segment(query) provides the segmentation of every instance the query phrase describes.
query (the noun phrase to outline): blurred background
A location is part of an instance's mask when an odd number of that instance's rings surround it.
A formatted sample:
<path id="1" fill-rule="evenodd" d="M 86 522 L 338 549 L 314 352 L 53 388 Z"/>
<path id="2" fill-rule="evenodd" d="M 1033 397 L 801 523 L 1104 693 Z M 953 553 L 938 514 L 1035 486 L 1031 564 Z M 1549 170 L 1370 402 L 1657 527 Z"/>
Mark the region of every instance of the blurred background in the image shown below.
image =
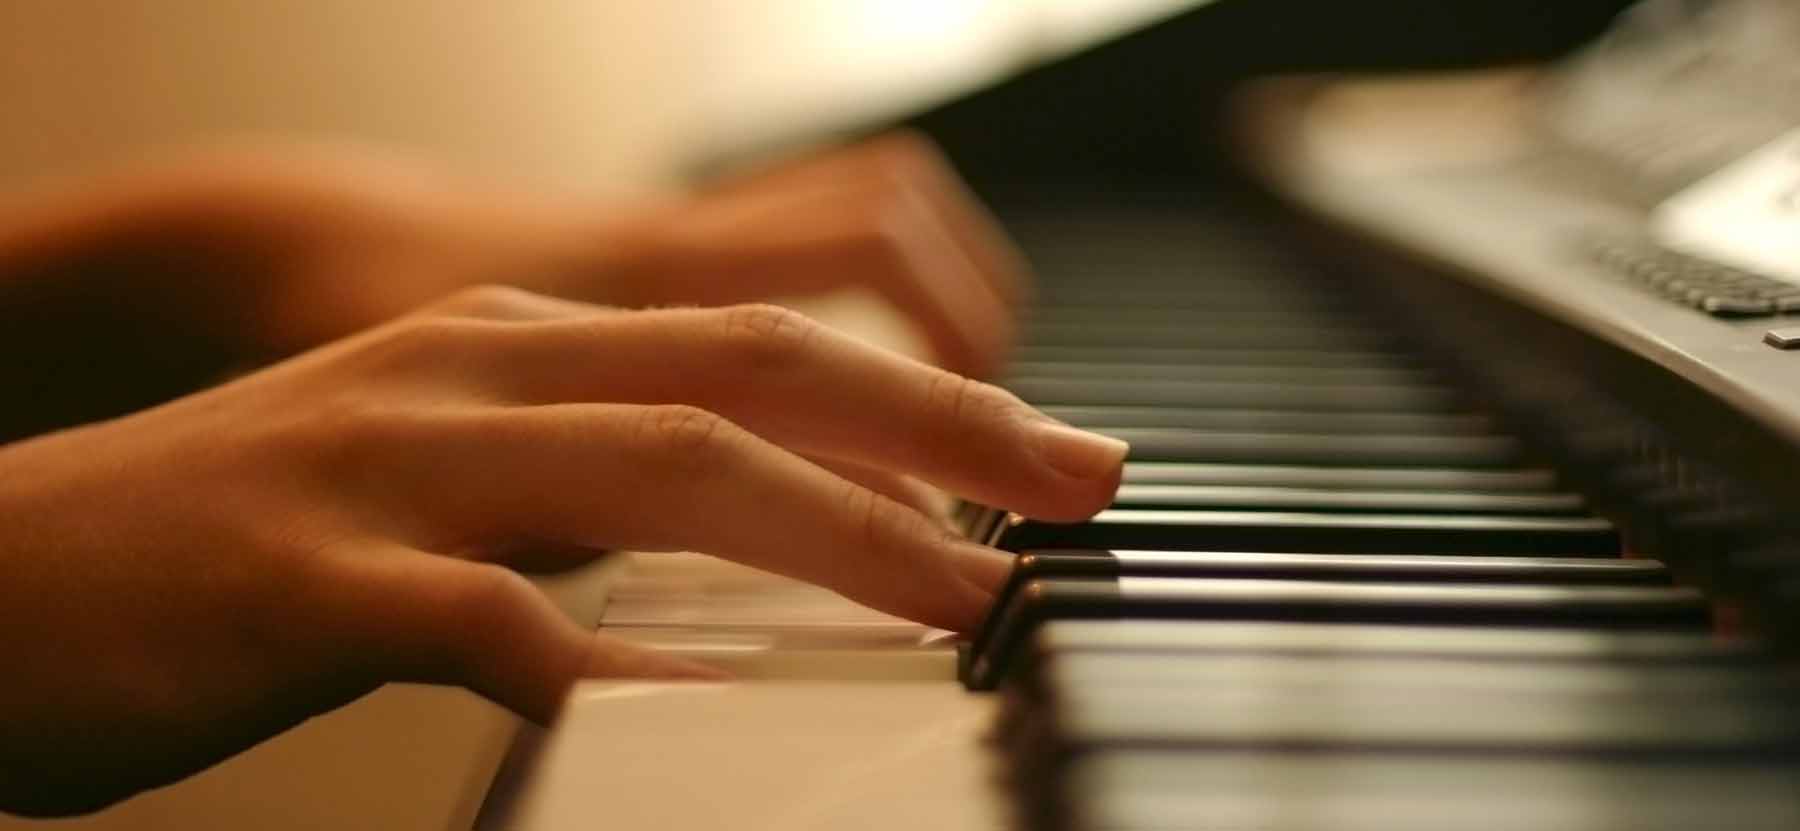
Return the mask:
<path id="1" fill-rule="evenodd" d="M 348 137 L 411 148 L 474 172 L 589 192 L 631 194 L 667 185 L 689 161 L 909 111 L 1106 36 L 1201 2 L 1194 0 L 546 0 L 513 3 L 456 0 L 8 0 L 0 18 L 0 186 L 160 147 L 251 135 Z"/>

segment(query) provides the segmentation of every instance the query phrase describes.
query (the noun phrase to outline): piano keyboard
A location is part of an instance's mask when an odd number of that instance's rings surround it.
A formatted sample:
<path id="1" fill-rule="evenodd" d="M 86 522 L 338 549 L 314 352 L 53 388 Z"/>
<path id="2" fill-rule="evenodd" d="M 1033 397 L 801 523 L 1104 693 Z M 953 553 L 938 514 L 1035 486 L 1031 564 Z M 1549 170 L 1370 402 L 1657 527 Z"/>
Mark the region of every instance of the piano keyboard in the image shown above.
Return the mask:
<path id="1" fill-rule="evenodd" d="M 1347 286 L 1246 222 L 1220 215 L 1203 224 L 1139 218 L 1101 229 L 1055 221 L 1019 228 L 1046 278 L 1007 386 L 1058 419 L 1132 442 L 1124 483 L 1113 506 L 1088 522 L 1061 526 L 967 505 L 958 516 L 967 534 L 1021 555 L 987 622 L 961 651 L 958 673 L 971 690 L 1002 690 L 993 737 L 1017 825 L 1058 831 L 1184 829 L 1792 828 L 1800 824 L 1800 695 L 1756 644 L 1713 634 L 1707 598 L 1674 582 L 1662 562 L 1626 556 L 1618 530 L 1430 361 L 1359 310 Z"/>

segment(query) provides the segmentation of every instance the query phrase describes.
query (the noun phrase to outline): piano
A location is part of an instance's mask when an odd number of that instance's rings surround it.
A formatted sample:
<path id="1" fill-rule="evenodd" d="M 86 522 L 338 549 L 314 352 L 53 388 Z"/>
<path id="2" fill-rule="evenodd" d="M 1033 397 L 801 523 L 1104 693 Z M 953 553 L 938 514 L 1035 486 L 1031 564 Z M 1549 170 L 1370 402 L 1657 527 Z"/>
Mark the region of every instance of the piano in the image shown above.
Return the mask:
<path id="1" fill-rule="evenodd" d="M 577 688 L 559 725 L 519 735 L 475 820 L 482 831 L 591 828 L 1279 829 L 1783 829 L 1800 827 L 1800 703 L 1792 656 L 1800 636 L 1800 339 L 1800 259 L 1783 260 L 1800 227 L 1782 200 L 1747 209 L 1742 189 L 1800 188 L 1800 113 L 1733 101 L 1731 81 L 1796 66 L 1755 51 L 1796 18 L 1780 3 L 1358 3 L 1229 0 L 913 119 L 939 138 L 995 205 L 1043 276 L 1005 384 L 1055 417 L 1130 440 L 1133 450 L 1116 504 L 1087 523 L 1055 526 L 967 504 L 954 517 L 965 534 L 1018 554 L 1013 576 L 983 626 L 965 640 L 857 608 L 826 592 L 696 555 L 637 557 L 614 584 L 602 627 L 735 670 L 733 684 L 590 683 Z"/>

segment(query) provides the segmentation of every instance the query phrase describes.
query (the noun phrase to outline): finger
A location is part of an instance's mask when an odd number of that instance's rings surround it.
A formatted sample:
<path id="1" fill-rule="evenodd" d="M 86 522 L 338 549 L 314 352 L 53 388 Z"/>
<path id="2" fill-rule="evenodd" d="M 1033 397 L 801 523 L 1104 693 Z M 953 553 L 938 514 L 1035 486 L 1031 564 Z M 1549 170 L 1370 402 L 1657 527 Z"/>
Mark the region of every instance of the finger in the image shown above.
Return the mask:
<path id="1" fill-rule="evenodd" d="M 669 309 L 547 323 L 485 350 L 497 395 L 534 403 L 605 402 L 695 405 L 722 415 L 779 444 L 804 453 L 917 476 L 953 493 L 1036 517 L 1066 521 L 1082 520 L 1110 504 L 1118 485 L 1127 446 L 1117 440 L 1077 431 L 1045 417 L 1000 388 L 960 377 L 858 341 L 787 309 L 757 305 L 712 309 Z"/>
<path id="2" fill-rule="evenodd" d="M 844 460 L 807 456 L 808 460 L 850 481 L 888 497 L 931 518 L 942 519 L 948 516 L 949 500 L 943 493 L 905 475 Z"/>
<path id="3" fill-rule="evenodd" d="M 425 309 L 420 314 L 438 315 L 500 321 L 534 321 L 576 318 L 609 312 L 608 308 L 550 297 L 507 286 L 479 286 L 460 291 Z M 944 494 L 910 477 L 845 460 L 809 457 L 812 462 L 931 517 L 946 517 L 950 501 Z M 538 574 L 555 573 L 584 565 L 604 554 L 603 550 L 538 541 L 509 544 L 504 549 L 484 552 L 483 557 L 527 573 Z"/>
<path id="4" fill-rule="evenodd" d="M 1008 328 L 995 332 L 997 349 L 1007 348 L 1012 336 L 1010 312 L 1024 298 L 1027 275 L 1024 260 L 993 219 L 956 176 L 945 159 L 927 139 L 913 132 L 891 133 L 851 147 L 786 164 L 713 189 L 713 193 L 789 195 L 808 192 L 863 200 L 878 206 L 891 233 L 897 237 L 913 237 L 921 258 L 930 258 L 929 268 L 976 297 L 966 302 L 992 308 Z M 968 362 L 938 343 L 938 355 L 945 365 L 971 374 L 984 375 L 992 366 Z"/>
<path id="5" fill-rule="evenodd" d="M 722 680 L 730 675 L 700 664 L 636 647 L 613 637 L 585 630 L 562 613 L 546 596 L 523 577 L 500 566 L 472 563 L 410 550 L 347 558 L 333 566 L 339 576 L 334 593 L 339 627 L 346 620 L 356 621 L 353 646 L 366 671 L 381 679 L 460 685 L 542 724 L 553 719 L 574 682 L 591 678 L 640 678 Z"/>
<path id="6" fill-rule="evenodd" d="M 392 447 L 381 467 L 385 496 L 436 532 L 462 539 L 505 539 L 526 535 L 588 546 L 632 550 L 696 550 L 822 585 L 878 609 L 944 628 L 972 629 L 1010 567 L 1010 557 L 962 539 L 906 506 L 841 478 L 710 413 L 686 406 L 648 407 L 602 404 L 488 409 L 451 417 L 404 447 Z"/>
<path id="7" fill-rule="evenodd" d="M 1000 223 L 960 177 L 938 147 L 925 134 L 903 129 L 870 141 L 889 170 L 903 182 L 909 183 L 933 207 L 1001 297 L 1014 306 L 1023 302 L 1030 294 L 1030 270 L 1025 256 L 1004 232 Z"/>
<path id="8" fill-rule="evenodd" d="M 482 320 L 523 322 L 561 319 L 622 311 L 615 308 L 555 297 L 505 285 L 478 285 L 459 290 L 415 312 L 421 317 L 456 317 Z"/>
<path id="9" fill-rule="evenodd" d="M 901 240 L 920 273 L 927 279 L 934 278 L 956 292 L 969 311 L 962 319 L 979 328 L 969 337 L 966 355 L 955 350 L 961 344 L 939 345 L 937 352 L 942 366 L 976 377 L 988 377 L 999 369 L 1013 345 L 1017 330 L 1013 315 L 1014 303 L 1004 298 L 984 275 L 971 253 L 958 244 L 954 232 L 913 194 L 907 193 L 890 215 L 893 236 Z"/>
<path id="10" fill-rule="evenodd" d="M 575 269 L 553 292 L 579 298 L 600 291 L 612 302 L 638 307 L 677 304 L 714 306 L 782 296 L 809 295 L 856 287 L 868 288 L 891 303 L 918 327 L 942 365 L 971 375 L 993 370 L 1010 346 L 1014 330 L 1011 310 L 973 270 L 966 257 L 911 199 L 893 199 L 891 189 L 872 187 L 850 188 L 834 186 L 791 189 L 686 203 L 645 224 L 647 264 L 595 276 Z"/>
<path id="11" fill-rule="evenodd" d="M 999 222 L 966 185 L 936 145 L 924 134 L 911 130 L 898 130 L 831 152 L 813 155 L 720 183 L 713 190 L 725 192 L 794 187 L 798 185 L 853 181 L 872 177 L 909 192 L 922 201 L 949 232 L 994 292 L 1010 306 L 1022 302 L 1029 293 L 1029 270 L 1024 257 L 1002 230 Z"/>

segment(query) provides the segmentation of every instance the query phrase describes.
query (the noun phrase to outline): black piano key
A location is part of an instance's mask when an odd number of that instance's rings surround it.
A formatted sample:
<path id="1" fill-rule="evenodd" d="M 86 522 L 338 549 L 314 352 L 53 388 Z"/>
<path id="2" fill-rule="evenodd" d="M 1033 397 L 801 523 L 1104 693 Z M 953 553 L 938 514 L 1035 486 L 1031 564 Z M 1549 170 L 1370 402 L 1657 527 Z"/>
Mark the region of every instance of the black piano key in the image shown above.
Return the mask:
<path id="1" fill-rule="evenodd" d="M 1316 290 L 1316 286 L 1291 281 L 1281 285 L 1255 284 L 1228 285 L 1195 283 L 1176 289 L 1158 289 L 1146 286 L 1119 287 L 1109 291 L 1078 283 L 1042 286 L 1032 312 L 1047 311 L 1105 309 L 1156 311 L 1205 311 L 1216 308 L 1292 309 L 1324 315 L 1342 316 L 1355 314 L 1354 300 L 1340 293 Z"/>
<path id="2" fill-rule="evenodd" d="M 1161 620 L 1060 620 L 1043 623 L 1031 639 L 1016 669 L 1027 672 L 1048 655 L 1089 652 L 1176 655 L 1203 654 L 1331 655 L 1352 654 L 1463 658 L 1497 662 L 1541 662 L 1693 664 L 1742 665 L 1768 662 L 1768 652 L 1755 641 L 1703 633 L 1644 631 L 1523 628 Z"/>
<path id="3" fill-rule="evenodd" d="M 1546 491 L 1555 487 L 1557 478 L 1551 470 L 1528 468 L 1501 470 L 1467 469 L 1388 468 L 1321 466 L 1209 464 L 1197 463 L 1127 462 L 1122 480 L 1128 484 L 1256 486 L 1356 490 L 1433 490 L 1487 492 L 1517 492 Z"/>
<path id="4" fill-rule="evenodd" d="M 1360 350 L 1392 343 L 1393 335 L 1383 328 L 1350 324 L 1315 326 L 1199 325 L 1059 324 L 1052 323 L 1026 327 L 1023 343 L 1028 346 L 1071 346 L 1102 345 L 1110 347 L 1246 348 L 1267 347 L 1274 349 L 1341 348 Z"/>
<path id="5" fill-rule="evenodd" d="M 1015 394 L 1035 405 L 1157 405 L 1237 409 L 1260 408 L 1332 412 L 1456 412 L 1460 406 L 1456 394 L 1447 387 L 1415 384 L 1397 385 L 1301 385 L 1272 382 L 1164 382 L 1135 379 L 1090 379 L 1024 378 L 1007 385 Z"/>
<path id="6" fill-rule="evenodd" d="M 996 605 L 966 651 L 964 682 L 976 689 L 989 689 L 1004 676 L 1015 653 L 1042 622 L 1067 619 L 1153 619 L 1469 625 L 1643 629 L 1697 629 L 1706 626 L 1710 611 L 1703 595 L 1688 588 L 1648 587 L 1511 585 L 1449 585 L 1125 576 L 1117 578 L 1044 578 L 1025 581 L 1009 594 L 1004 605 Z"/>
<path id="7" fill-rule="evenodd" d="M 1176 265 L 1169 262 L 1153 263 L 1140 257 L 1110 255 L 1097 259 L 1083 256 L 1081 251 L 1057 249 L 1055 262 L 1046 264 L 1045 278 L 1030 307 L 1035 309 L 1115 307 L 1147 310 L 1205 308 L 1204 300 L 1234 298 L 1268 304 L 1353 314 L 1358 307 L 1354 296 L 1343 288 L 1306 279 L 1290 268 L 1267 262 L 1246 262 L 1223 267 L 1212 261 L 1197 261 Z M 1102 285 L 1094 284 L 1096 273 L 1112 278 Z M 1168 273 L 1145 280 L 1153 272 Z"/>
<path id="8" fill-rule="evenodd" d="M 1439 379 L 1436 373 L 1413 368 L 1321 367 L 1287 367 L 1253 363 L 1241 364 L 1186 364 L 1180 365 L 1093 361 L 1067 362 L 1019 361 L 1008 367 L 1005 385 L 1009 387 L 1019 382 L 1042 379 L 1128 379 L 1158 382 L 1264 382 L 1275 379 L 1294 384 L 1367 385 L 1408 385 L 1431 384 Z"/>
<path id="9" fill-rule="evenodd" d="M 1605 829 L 1609 831 L 1688 831 L 1703 828 L 1767 831 L 1800 827 L 1800 788 L 1794 768 L 1746 763 L 1732 764 L 1554 758 L 1494 758 L 1429 754 L 1190 752 L 1133 749 L 1093 753 L 1070 764 L 1055 792 L 1020 792 L 1021 806 L 1029 813 L 1054 817 L 1056 827 L 1071 831 L 1178 831 L 1206 828 L 1255 828 L 1261 831 L 1545 831 L 1549 829 Z"/>
<path id="10" fill-rule="evenodd" d="M 1184 552 L 1080 549 L 1031 550 L 1020 555 L 993 603 L 996 610 L 1006 609 L 1013 594 L 1030 581 L 1046 578 L 1144 576 L 1393 583 L 1656 586 L 1672 582 L 1666 565 L 1652 560 L 1614 558 L 1547 558 L 1311 554 L 1251 552 Z"/>
<path id="11" fill-rule="evenodd" d="M 1111 507 L 1117 508 L 1170 508 L 1208 510 L 1287 510 L 1415 513 L 1517 514 L 1550 515 L 1582 513 L 1586 503 L 1580 495 L 1564 492 L 1520 493 L 1496 493 L 1423 490 L 1396 491 L 1374 490 L 1357 491 L 1290 487 L 1146 484 L 1131 483 L 1120 485 Z"/>
<path id="12" fill-rule="evenodd" d="M 1036 305 L 1023 311 L 1021 321 L 1027 329 L 1039 326 L 1115 326 L 1120 324 L 1162 326 L 1319 326 L 1334 327 L 1358 324 L 1356 319 L 1328 306 L 1286 303 L 1279 298 L 1260 298 L 1242 295 L 1221 298 L 1222 303 L 1210 308 L 1167 308 L 1120 306 Z"/>
<path id="13" fill-rule="evenodd" d="M 1124 440 L 1131 444 L 1130 458 L 1135 461 L 1283 464 L 1328 464 L 1354 466 L 1498 467 L 1517 465 L 1524 455 L 1523 445 L 1515 438 L 1500 436 L 1366 435 L 1215 432 L 1166 428 L 1121 428 L 1094 426 L 1087 429 Z"/>
<path id="14" fill-rule="evenodd" d="M 1382 412 L 1338 413 L 1310 411 L 1181 408 L 1177 407 L 1087 405 L 1052 405 L 1041 408 L 1046 415 L 1083 428 L 1179 428 L 1205 431 L 1281 433 L 1331 433 L 1347 436 L 1365 434 L 1455 436 L 1494 436 L 1494 420 L 1479 413 L 1430 413 Z"/>
<path id="15" fill-rule="evenodd" d="M 1672 575 L 1664 564 L 1656 560 L 1616 558 L 1471 556 L 1107 550 L 1099 549 L 1040 549 L 1027 551 L 1017 557 L 1006 585 L 998 594 L 996 603 L 1004 605 L 1013 588 L 1034 579 L 1054 577 L 1104 577 L 1141 576 L 1318 580 L 1341 582 L 1398 582 L 1475 584 L 1670 585 Z"/>
<path id="16" fill-rule="evenodd" d="M 1618 535 L 1610 523 L 1597 517 L 1559 517 L 1446 514 L 1342 514 L 1287 512 L 1109 509 L 1080 524 L 1044 523 L 1009 515 L 987 538 L 992 545 L 1014 551 L 1036 548 L 1104 548 L 1180 550 L 1230 550 L 1314 553 L 1475 554 L 1514 555 L 1613 555 L 1619 551 Z"/>
<path id="17" fill-rule="evenodd" d="M 1414 355 L 1392 348 L 1271 348 L 1267 349 L 1235 348 L 1231 346 L 1205 347 L 1148 347 L 1121 345 L 1061 346 L 1022 344 L 1014 353 L 1015 360 L 1026 362 L 1103 362 L 1175 366 L 1244 365 L 1314 368 L 1416 368 L 1422 365 Z"/>

